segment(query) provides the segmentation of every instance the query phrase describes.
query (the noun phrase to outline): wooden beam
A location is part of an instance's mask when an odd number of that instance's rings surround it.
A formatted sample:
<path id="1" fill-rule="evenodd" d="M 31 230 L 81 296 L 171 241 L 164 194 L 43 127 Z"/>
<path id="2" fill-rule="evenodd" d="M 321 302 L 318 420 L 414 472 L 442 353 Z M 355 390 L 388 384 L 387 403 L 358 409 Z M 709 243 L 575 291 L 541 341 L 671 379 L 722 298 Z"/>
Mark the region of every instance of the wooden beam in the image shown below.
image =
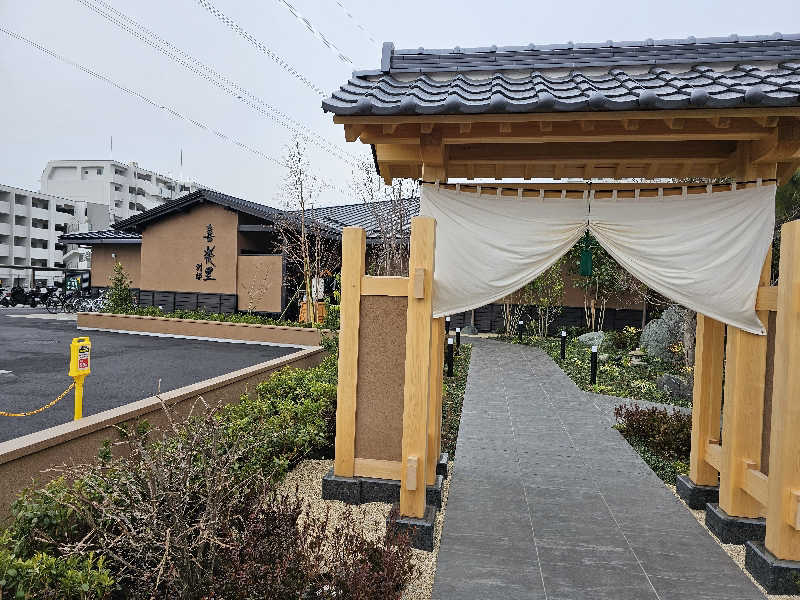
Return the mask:
<path id="1" fill-rule="evenodd" d="M 730 117 L 723 116 L 714 116 L 709 120 L 713 126 L 717 128 L 724 129 L 730 127 L 731 121 Z"/>
<path id="2" fill-rule="evenodd" d="M 432 122 L 425 122 L 420 124 L 420 133 L 423 134 L 429 134 L 433 131 L 434 123 Z"/>
<path id="3" fill-rule="evenodd" d="M 783 162 L 800 161 L 800 119 L 782 118 L 770 136 L 754 143 L 752 151 L 752 162 L 756 163 L 767 162 Z"/>
<path id="4" fill-rule="evenodd" d="M 453 163 L 466 162 L 493 164 L 510 161 L 523 162 L 569 162 L 585 164 L 587 160 L 616 162 L 623 161 L 654 162 L 671 162 L 702 161 L 712 163 L 728 159 L 736 150 L 736 143 L 727 141 L 705 142 L 666 142 L 655 144 L 647 142 L 627 142 L 580 144 L 571 143 L 555 144 L 469 144 L 449 146 L 448 160 Z M 378 146 L 379 157 L 383 148 L 392 148 L 392 146 Z M 416 153 L 412 151 L 407 154 L 412 158 Z"/>
<path id="5" fill-rule="evenodd" d="M 434 485 L 436 480 L 436 471 L 441 449 L 441 431 L 443 388 L 443 374 L 445 335 L 445 318 L 437 318 L 432 320 L 431 327 L 431 356 L 429 369 L 430 391 L 429 395 L 428 420 L 426 478 L 427 485 Z"/>
<path id="6" fill-rule="evenodd" d="M 399 124 L 400 123 L 393 122 L 391 123 L 384 123 L 382 126 L 382 132 L 386 135 L 390 135 L 394 134 Z"/>
<path id="7" fill-rule="evenodd" d="M 686 120 L 682 118 L 670 118 L 665 120 L 669 129 L 676 130 L 680 130 L 684 128 Z"/>
<path id="8" fill-rule="evenodd" d="M 361 295 L 376 296 L 384 296 L 405 297 L 408 292 L 408 278 L 404 277 L 380 277 L 363 275 L 361 279 Z"/>
<path id="9" fill-rule="evenodd" d="M 367 477 L 394 480 L 400 480 L 402 465 L 399 461 L 395 461 L 372 459 L 354 458 L 354 476 L 359 477 Z"/>
<path id="10" fill-rule="evenodd" d="M 767 128 L 771 128 L 777 126 L 779 117 L 775 115 L 768 115 L 764 116 L 756 116 L 751 118 L 761 126 Z"/>
<path id="11" fill-rule="evenodd" d="M 792 491 L 800 489 L 800 434 L 800 404 L 797 400 L 797 392 L 800 386 L 800 295 L 800 221 L 792 221 L 782 226 L 780 258 L 772 404 L 767 513 L 765 547 L 778 558 L 788 560 L 800 560 L 800 532 L 795 527 L 797 520 L 796 508 L 792 501 Z"/>
<path id="12" fill-rule="evenodd" d="M 765 285 L 758 288 L 756 303 L 756 311 L 776 311 L 777 309 L 778 286 L 773 286 Z"/>
<path id="13" fill-rule="evenodd" d="M 365 270 L 366 234 L 362 228 L 346 227 L 342 234 L 342 256 L 339 348 L 337 394 L 335 450 L 334 471 L 335 475 L 343 477 L 353 477 L 354 473 L 355 433 L 357 397 L 360 304 L 361 290 L 361 280 Z"/>
<path id="14" fill-rule="evenodd" d="M 469 122 L 459 123 L 459 133 L 462 134 L 469 134 L 471 130 L 473 124 Z"/>
<path id="15" fill-rule="evenodd" d="M 551 132 L 553 129 L 553 122 L 549 121 L 543 121 L 539 122 L 540 131 L 544 133 Z"/>
<path id="16" fill-rule="evenodd" d="M 595 123 L 594 121 L 586 120 L 581 120 L 580 122 L 579 120 L 580 126 L 582 131 L 586 132 L 593 131 L 595 128 Z"/>
<path id="17" fill-rule="evenodd" d="M 334 115 L 333 122 L 339 124 L 352 123 L 379 124 L 392 122 L 397 123 L 416 123 L 431 121 L 439 123 L 526 122 L 547 120 L 556 121 L 596 121 L 628 119 L 653 120 L 663 120 L 669 118 L 710 119 L 715 117 L 746 118 L 774 116 L 785 116 L 800 117 L 800 107 L 772 107 L 762 108 L 740 107 L 727 109 L 697 109 L 687 110 L 683 109 L 661 110 L 621 111 L 554 112 L 550 113 L 488 114 L 430 115 L 374 116 L 356 116 Z"/>
<path id="18" fill-rule="evenodd" d="M 722 425 L 722 467 L 720 471 L 719 506 L 731 516 L 758 518 L 762 512 L 762 505 L 744 490 L 744 461 L 761 456 L 761 449 L 767 350 L 767 336 L 749 333 L 730 325 L 727 329 L 727 344 L 725 364 L 725 386 Z M 760 277 L 760 286 L 768 286 L 770 278 L 771 248 L 765 257 Z M 767 323 L 769 313 L 761 310 L 758 315 L 762 323 Z"/>
<path id="19" fill-rule="evenodd" d="M 637 130 L 639 127 L 639 121 L 636 119 L 623 119 L 622 122 L 624 129 L 630 131 Z"/>
<path id="20" fill-rule="evenodd" d="M 499 127 L 499 132 L 501 135 L 504 134 L 510 134 L 512 131 L 512 127 L 511 123 L 500 122 Z"/>
<path id="21" fill-rule="evenodd" d="M 347 124 L 344 126 L 345 130 L 345 138 L 347 142 L 353 142 L 357 140 L 361 134 L 365 131 L 365 127 L 360 124 Z"/>
<path id="22" fill-rule="evenodd" d="M 744 471 L 743 486 L 744 491 L 752 497 L 761 507 L 761 514 L 768 503 L 768 477 L 758 470 L 756 463 L 749 461 L 745 461 L 742 466 Z"/>
<path id="23" fill-rule="evenodd" d="M 722 468 L 722 447 L 718 441 L 710 441 L 706 443 L 705 460 L 715 471 L 719 472 Z"/>
<path id="24" fill-rule="evenodd" d="M 412 221 L 409 263 L 409 273 L 416 273 L 417 269 L 424 268 L 423 298 L 414 298 L 414 279 L 409 280 L 406 337 L 402 453 L 402 474 L 400 500 L 400 515 L 420 518 L 424 515 L 426 502 L 426 471 L 428 423 L 428 407 L 430 388 L 432 296 L 435 238 L 435 219 L 428 217 L 414 217 Z M 408 468 L 416 463 L 416 469 Z M 408 480 L 413 475 L 413 481 Z"/>
<path id="25" fill-rule="evenodd" d="M 725 327 L 722 323 L 699 313 L 697 319 L 691 441 L 690 466 L 690 479 L 697 485 L 714 486 L 718 484 L 718 469 L 711 466 L 707 460 L 709 439 L 719 439 L 719 430 L 722 395 L 724 340 Z"/>

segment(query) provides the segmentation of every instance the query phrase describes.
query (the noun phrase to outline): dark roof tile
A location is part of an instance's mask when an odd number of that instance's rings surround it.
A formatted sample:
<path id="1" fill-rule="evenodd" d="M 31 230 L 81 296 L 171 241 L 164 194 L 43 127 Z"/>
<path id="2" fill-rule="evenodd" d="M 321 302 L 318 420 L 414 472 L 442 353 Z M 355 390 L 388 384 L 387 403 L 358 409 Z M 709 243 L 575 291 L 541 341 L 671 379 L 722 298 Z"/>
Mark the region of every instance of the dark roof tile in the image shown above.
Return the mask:
<path id="1" fill-rule="evenodd" d="M 765 36 L 735 36 L 712 38 L 581 44 L 440 50 L 395 50 L 391 44 L 385 45 L 381 72 L 358 72 L 343 86 L 323 102 L 323 109 L 341 115 L 475 114 L 484 113 L 695 108 L 733 108 L 743 106 L 800 106 L 800 35 L 773 34 Z M 552 75 L 552 69 L 571 69 L 568 75 Z"/>

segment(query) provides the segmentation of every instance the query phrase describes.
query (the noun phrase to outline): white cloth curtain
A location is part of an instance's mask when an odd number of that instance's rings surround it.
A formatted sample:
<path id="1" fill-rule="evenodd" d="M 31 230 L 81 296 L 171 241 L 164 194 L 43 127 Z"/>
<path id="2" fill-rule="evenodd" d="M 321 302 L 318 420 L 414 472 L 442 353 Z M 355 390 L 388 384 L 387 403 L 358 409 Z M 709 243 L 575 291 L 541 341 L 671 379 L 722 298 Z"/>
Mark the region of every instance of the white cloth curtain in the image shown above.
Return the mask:
<path id="1" fill-rule="evenodd" d="M 437 220 L 434 283 L 434 313 L 436 317 L 470 310 L 500 299 L 539 276 L 569 250 L 588 228 L 602 246 L 636 278 L 673 301 L 721 321 L 753 333 L 766 333 L 754 310 L 760 271 L 773 234 L 775 185 L 767 185 L 735 191 L 661 197 L 590 200 L 584 199 L 493 196 L 447 190 L 425 183 L 422 190 L 420 214 L 433 217 Z"/>

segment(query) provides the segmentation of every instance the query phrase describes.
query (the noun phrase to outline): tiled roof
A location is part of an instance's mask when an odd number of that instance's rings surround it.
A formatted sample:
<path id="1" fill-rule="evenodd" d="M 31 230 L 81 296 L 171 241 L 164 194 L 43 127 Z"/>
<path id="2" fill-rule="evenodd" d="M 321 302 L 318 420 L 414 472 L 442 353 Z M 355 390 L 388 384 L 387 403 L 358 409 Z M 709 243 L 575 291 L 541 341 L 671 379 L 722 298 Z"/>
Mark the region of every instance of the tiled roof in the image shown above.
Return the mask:
<path id="1" fill-rule="evenodd" d="M 325 110 L 340 115 L 382 115 L 552 112 L 571 111 L 759 107 L 800 106 L 800 35 L 762 36 L 628 42 L 440 50 L 395 50 L 391 44 L 385 44 L 380 71 L 360 71 L 321 105 Z"/>
<path id="2" fill-rule="evenodd" d="M 176 199 L 171 200 L 151 209 L 111 225 L 115 230 L 138 230 L 150 222 L 155 221 L 175 212 L 179 212 L 193 205 L 208 201 L 217 204 L 270 221 L 278 219 L 283 213 L 279 210 L 265 205 L 252 202 L 207 189 L 201 189 Z"/>
<path id="3" fill-rule="evenodd" d="M 389 215 L 389 201 L 366 203 L 315 208 L 312 217 L 322 224 L 340 232 L 344 227 L 360 227 L 364 229 L 368 238 L 374 238 L 380 235 L 379 220 L 383 214 Z M 419 215 L 419 197 L 407 198 L 402 200 L 405 204 L 405 221 L 402 229 L 407 232 L 410 228 L 410 218 Z M 289 214 L 297 215 L 298 211 L 294 211 Z"/>
<path id="4" fill-rule="evenodd" d="M 109 229 L 101 230 L 85 232 L 76 232 L 64 234 L 59 237 L 60 243 L 74 243 L 78 244 L 85 243 L 97 244 L 108 243 L 141 243 L 141 235 L 138 233 Z"/>

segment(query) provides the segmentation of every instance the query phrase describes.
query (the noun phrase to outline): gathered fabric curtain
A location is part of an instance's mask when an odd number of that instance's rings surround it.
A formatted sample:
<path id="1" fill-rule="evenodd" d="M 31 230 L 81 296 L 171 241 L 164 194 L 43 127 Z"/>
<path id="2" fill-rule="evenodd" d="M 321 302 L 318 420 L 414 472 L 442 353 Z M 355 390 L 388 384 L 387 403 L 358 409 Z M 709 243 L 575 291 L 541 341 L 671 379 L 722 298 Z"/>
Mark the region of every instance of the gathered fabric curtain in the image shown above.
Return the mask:
<path id="1" fill-rule="evenodd" d="M 588 231 L 618 263 L 643 284 L 679 304 L 720 321 L 752 333 L 767 333 L 754 310 L 761 269 L 773 236 L 775 185 L 765 185 L 732 191 L 660 197 L 592 199 L 589 193 L 582 199 L 484 195 L 443 189 L 431 184 L 422 185 L 420 214 L 437 219 L 433 308 L 436 317 L 467 311 L 494 302 L 517 290 L 546 271 Z"/>

